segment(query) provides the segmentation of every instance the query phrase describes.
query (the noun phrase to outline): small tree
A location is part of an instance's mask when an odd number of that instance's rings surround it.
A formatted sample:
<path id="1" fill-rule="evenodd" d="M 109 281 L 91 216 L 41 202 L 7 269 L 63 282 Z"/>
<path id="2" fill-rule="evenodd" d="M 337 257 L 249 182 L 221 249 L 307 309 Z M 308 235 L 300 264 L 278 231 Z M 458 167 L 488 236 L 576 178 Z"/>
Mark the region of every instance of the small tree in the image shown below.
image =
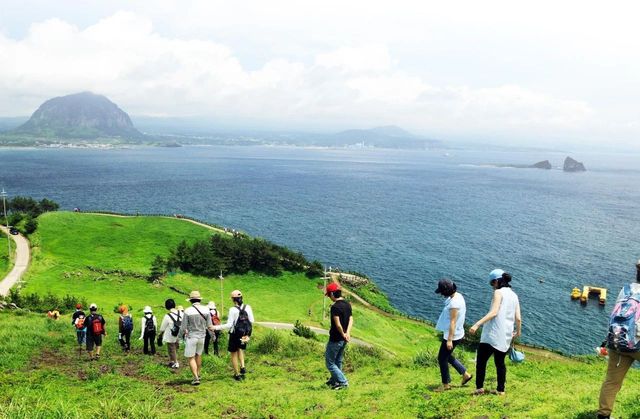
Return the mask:
<path id="1" fill-rule="evenodd" d="M 35 232 L 37 228 L 38 224 L 37 220 L 35 218 L 29 217 L 24 226 L 24 230 L 27 235 L 29 235 Z"/>
<path id="2" fill-rule="evenodd" d="M 310 278 L 315 278 L 320 277 L 324 275 L 324 272 L 322 264 L 317 260 L 314 260 L 307 269 L 306 276 Z"/>
<path id="3" fill-rule="evenodd" d="M 165 275 L 167 271 L 167 262 L 161 256 L 157 255 L 153 261 L 151 267 L 149 278 L 150 281 L 157 281 L 161 279 Z"/>

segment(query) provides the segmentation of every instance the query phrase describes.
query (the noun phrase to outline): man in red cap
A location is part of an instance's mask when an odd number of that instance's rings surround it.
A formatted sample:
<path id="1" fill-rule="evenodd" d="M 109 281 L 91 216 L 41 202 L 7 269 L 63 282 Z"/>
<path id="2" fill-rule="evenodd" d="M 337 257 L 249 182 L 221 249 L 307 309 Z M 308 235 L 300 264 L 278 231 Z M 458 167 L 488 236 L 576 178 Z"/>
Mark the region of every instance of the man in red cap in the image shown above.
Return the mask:
<path id="1" fill-rule="evenodd" d="M 72 316 L 71 323 L 76 329 L 77 340 L 80 350 L 86 341 L 86 330 L 85 319 L 86 315 L 82 310 L 82 306 L 79 302 L 76 306 L 76 309 Z"/>
<path id="2" fill-rule="evenodd" d="M 326 384 L 335 390 L 339 390 L 348 386 L 348 381 L 342 370 L 342 366 L 345 348 L 350 339 L 350 335 L 353 323 L 352 310 L 351 305 L 342 297 L 342 293 L 338 283 L 331 283 L 326 288 L 325 293 L 334 303 L 331 307 L 331 325 L 329 335 L 329 340 L 326 347 L 325 356 L 326 367 L 332 375 Z"/>

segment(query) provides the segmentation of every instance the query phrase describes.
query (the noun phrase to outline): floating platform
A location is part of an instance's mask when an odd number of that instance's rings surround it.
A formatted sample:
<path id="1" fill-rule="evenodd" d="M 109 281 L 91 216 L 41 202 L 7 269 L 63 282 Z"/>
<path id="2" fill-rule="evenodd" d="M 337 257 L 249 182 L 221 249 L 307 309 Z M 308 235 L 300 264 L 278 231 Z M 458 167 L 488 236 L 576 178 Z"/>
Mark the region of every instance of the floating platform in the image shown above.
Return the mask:
<path id="1" fill-rule="evenodd" d="M 589 297 L 589 295 L 595 294 L 598 295 L 599 303 L 601 305 L 605 305 L 607 296 L 607 290 L 606 288 L 590 286 L 584 286 L 582 292 L 579 296 L 581 303 L 586 304 Z M 575 298 L 574 295 L 576 288 L 572 292 L 572 298 Z"/>

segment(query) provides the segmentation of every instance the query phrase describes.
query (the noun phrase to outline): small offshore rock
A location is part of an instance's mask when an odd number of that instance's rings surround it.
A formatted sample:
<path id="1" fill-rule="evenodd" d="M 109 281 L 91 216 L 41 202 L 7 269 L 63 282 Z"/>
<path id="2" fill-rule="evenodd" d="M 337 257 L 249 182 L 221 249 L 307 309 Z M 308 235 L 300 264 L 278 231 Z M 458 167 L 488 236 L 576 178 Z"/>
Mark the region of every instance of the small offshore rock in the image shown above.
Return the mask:
<path id="1" fill-rule="evenodd" d="M 579 162 L 572 158 L 568 156 L 565 160 L 564 162 L 563 169 L 565 172 L 582 172 L 586 171 L 586 169 L 583 163 Z"/>

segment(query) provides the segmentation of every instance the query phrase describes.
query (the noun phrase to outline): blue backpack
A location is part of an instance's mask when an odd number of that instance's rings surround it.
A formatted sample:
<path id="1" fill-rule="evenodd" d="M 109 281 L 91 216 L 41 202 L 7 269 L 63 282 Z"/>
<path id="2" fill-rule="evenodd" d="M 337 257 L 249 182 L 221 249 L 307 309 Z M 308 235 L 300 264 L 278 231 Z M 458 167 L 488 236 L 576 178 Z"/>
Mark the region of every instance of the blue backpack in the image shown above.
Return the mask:
<path id="1" fill-rule="evenodd" d="M 640 293 L 633 294 L 631 290 L 631 286 L 628 284 L 623 287 L 623 295 L 617 300 L 614 308 L 611 314 L 609 324 L 609 329 L 606 342 L 608 348 L 621 352 L 631 353 L 640 351 L 640 332 L 637 327 L 640 326 Z"/>
<path id="2" fill-rule="evenodd" d="M 133 329 L 133 321 L 131 315 L 126 315 L 128 316 L 122 316 L 122 326 L 123 332 L 127 333 L 132 331 Z"/>

